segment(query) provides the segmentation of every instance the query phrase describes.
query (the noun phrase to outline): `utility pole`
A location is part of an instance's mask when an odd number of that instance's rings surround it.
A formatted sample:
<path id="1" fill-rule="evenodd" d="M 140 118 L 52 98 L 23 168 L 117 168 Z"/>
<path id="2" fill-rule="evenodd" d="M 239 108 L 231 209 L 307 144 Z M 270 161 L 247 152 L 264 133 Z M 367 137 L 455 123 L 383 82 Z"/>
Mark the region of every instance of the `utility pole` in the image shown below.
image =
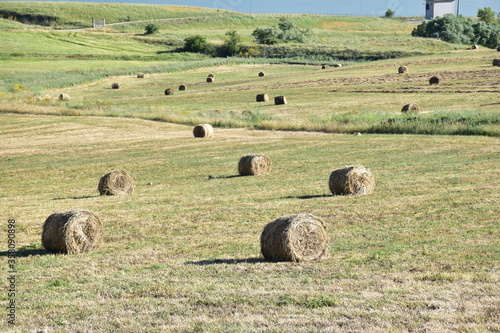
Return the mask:
<path id="1" fill-rule="evenodd" d="M 460 0 L 457 0 L 457 17 L 459 15 L 460 9 Z"/>

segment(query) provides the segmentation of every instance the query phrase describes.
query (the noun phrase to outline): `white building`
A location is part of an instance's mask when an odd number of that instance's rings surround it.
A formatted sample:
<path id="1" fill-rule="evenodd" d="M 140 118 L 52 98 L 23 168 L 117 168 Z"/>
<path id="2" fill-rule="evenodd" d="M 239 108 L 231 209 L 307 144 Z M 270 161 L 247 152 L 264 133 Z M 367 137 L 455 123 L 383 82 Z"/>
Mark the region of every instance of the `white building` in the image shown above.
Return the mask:
<path id="1" fill-rule="evenodd" d="M 425 17 L 427 20 L 432 19 L 439 16 L 443 16 L 446 14 L 456 14 L 456 4 L 455 0 L 426 0 L 426 13 Z"/>

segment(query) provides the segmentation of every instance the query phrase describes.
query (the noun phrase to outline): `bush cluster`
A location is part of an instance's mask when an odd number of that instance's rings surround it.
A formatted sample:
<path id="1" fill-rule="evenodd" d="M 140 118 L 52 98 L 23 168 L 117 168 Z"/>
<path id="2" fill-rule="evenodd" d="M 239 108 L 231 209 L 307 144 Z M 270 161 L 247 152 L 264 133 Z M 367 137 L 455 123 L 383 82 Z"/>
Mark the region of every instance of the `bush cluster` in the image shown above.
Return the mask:
<path id="1" fill-rule="evenodd" d="M 253 31 L 252 35 L 255 39 L 257 43 L 262 44 L 272 45 L 281 42 L 288 42 L 293 41 L 301 43 L 305 42 L 307 37 L 310 36 L 310 29 L 301 29 L 292 21 L 282 18 L 277 26 L 271 27 L 259 27 Z"/>
<path id="2" fill-rule="evenodd" d="M 467 45 L 476 44 L 491 48 L 496 48 L 500 43 L 500 25 L 483 21 L 477 22 L 469 18 L 466 18 L 460 15 L 456 16 L 451 14 L 448 14 L 422 23 L 412 31 L 412 36 L 418 37 L 437 38 L 450 43 L 462 44 Z"/>

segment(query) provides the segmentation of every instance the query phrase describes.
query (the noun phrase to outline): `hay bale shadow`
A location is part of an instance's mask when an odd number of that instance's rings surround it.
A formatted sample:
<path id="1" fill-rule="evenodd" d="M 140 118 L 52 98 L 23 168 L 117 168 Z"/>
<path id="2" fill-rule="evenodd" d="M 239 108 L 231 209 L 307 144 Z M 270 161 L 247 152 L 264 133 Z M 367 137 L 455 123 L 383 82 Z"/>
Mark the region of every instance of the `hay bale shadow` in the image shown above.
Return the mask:
<path id="1" fill-rule="evenodd" d="M 51 253 L 43 249 L 25 249 L 21 248 L 21 249 L 15 252 L 15 257 L 19 258 L 20 257 L 38 256 L 51 254 Z M 8 251 L 4 251 L 0 252 L 0 257 L 6 257 L 10 254 L 9 253 Z"/>
<path id="2" fill-rule="evenodd" d="M 189 261 L 184 264 L 186 265 L 190 265 L 205 266 L 209 265 L 228 264 L 245 264 L 243 263 L 254 264 L 268 262 L 268 261 L 263 258 L 248 258 L 246 259 L 217 259 L 209 260 L 193 261 Z"/>
<path id="3" fill-rule="evenodd" d="M 214 176 L 210 175 L 206 178 L 209 180 L 216 179 L 227 179 L 236 178 L 245 177 L 241 175 L 235 175 L 223 176 L 225 175 L 218 176 Z"/>
<path id="4" fill-rule="evenodd" d="M 54 198 L 51 200 L 66 200 L 70 199 L 77 200 L 84 199 L 95 198 L 100 197 L 100 195 L 96 195 L 90 196 L 86 195 L 88 196 L 77 196 L 73 197 L 59 198 Z"/>
<path id="5" fill-rule="evenodd" d="M 328 195 L 325 194 L 321 195 L 314 195 L 296 196 L 290 196 L 282 198 L 283 199 L 296 199 L 305 200 L 318 198 L 333 197 L 333 195 Z"/>

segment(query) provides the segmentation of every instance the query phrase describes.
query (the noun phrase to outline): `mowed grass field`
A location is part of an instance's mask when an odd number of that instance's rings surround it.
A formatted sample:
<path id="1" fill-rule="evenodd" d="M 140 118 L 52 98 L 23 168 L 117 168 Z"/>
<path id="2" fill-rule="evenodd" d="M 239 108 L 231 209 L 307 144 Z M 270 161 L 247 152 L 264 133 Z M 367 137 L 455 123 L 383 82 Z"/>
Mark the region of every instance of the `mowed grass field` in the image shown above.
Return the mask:
<path id="1" fill-rule="evenodd" d="M 348 135 L 231 129 L 216 129 L 213 139 L 194 139 L 191 127 L 134 119 L 98 117 L 94 118 L 1 114 L 1 141 L 2 217 L 16 219 L 18 248 L 17 327 L 11 330 L 2 315 L 2 328 L 12 331 L 31 331 L 45 328 L 47 332 L 104 331 L 128 332 L 195 331 L 334 331 L 396 332 L 400 331 L 479 332 L 499 330 L 498 229 L 498 139 L 489 137 L 392 135 Z M 330 239 L 329 258 L 319 262 L 291 263 L 265 262 L 260 253 L 259 237 L 265 225 L 280 216 L 309 212 L 325 220 Z M 51 213 L 68 209 L 86 209 L 97 213 L 104 225 L 104 242 L 96 252 L 76 255 L 57 255 L 45 253 L 40 242 L 42 224 Z M 376 180 L 375 193 L 365 196 L 330 196 L 328 188 L 328 176 L 334 169 L 354 164 L 368 165 Z M 97 185 L 100 177 L 113 169 L 127 169 L 136 181 L 136 191 L 130 196 L 98 196 Z M 237 177 L 238 158 L 247 153 L 265 153 L 272 161 L 271 173 L 262 176 Z"/>
<path id="2" fill-rule="evenodd" d="M 163 6 L 152 15 L 151 6 L 39 3 L 2 2 L 0 9 L 55 14 L 61 19 L 52 27 L 29 26 L 9 20 L 0 20 L 0 36 L 5 45 L 0 51 L 0 197 L 2 282 L 0 328 L 2 332 L 482 332 L 500 332 L 500 215 L 499 68 L 491 65 L 500 52 L 487 49 L 467 51 L 465 46 L 408 37 L 414 23 L 376 18 L 289 16 L 300 26 L 312 29 L 316 38 L 303 47 L 352 48 L 361 52 L 403 50 L 423 55 L 370 62 L 328 60 L 330 66 L 340 62 L 344 66 L 322 69 L 320 59 L 263 59 L 239 57 L 221 59 L 178 51 L 179 41 L 192 34 L 206 35 L 209 42 L 222 44 L 226 30 L 235 29 L 250 43 L 251 24 L 274 25 L 280 17 L 269 15 L 254 16 L 196 8 Z M 325 221 L 329 238 L 328 257 L 319 262 L 266 262 L 260 252 L 260 236 L 266 224 L 287 214 L 311 213 Z M 49 254 L 42 248 L 41 237 L 43 222 L 51 213 L 80 208 L 94 212 L 103 221 L 104 241 L 95 252 L 73 255 Z M 354 164 L 366 165 L 375 176 L 375 192 L 364 196 L 332 196 L 327 185 L 332 170 Z M 111 22 L 159 18 L 160 34 L 143 37 L 144 22 L 80 32 L 54 31 L 53 27 L 84 26 L 95 11 L 107 14 Z M 6 307 L 9 301 L 7 220 L 16 220 L 16 326 L 9 325 Z M 100 197 L 97 187 L 101 177 L 115 168 L 129 171 L 137 187 L 132 195 Z M 269 175 L 239 177 L 237 164 L 242 155 L 264 153 L 272 163 Z M 193 124 L 210 123 L 215 127 L 213 138 L 193 138 Z M 402 106 L 418 102 L 421 113 L 401 114 Z M 285 94 L 289 104 L 276 106 L 272 97 Z M 256 103 L 256 94 L 268 93 L 270 102 Z M 440 76 L 441 84 L 430 87 L 429 77 Z M 398 66 L 408 66 L 408 74 L 398 74 Z M 58 101 L 61 93 L 71 96 L 69 101 Z M 209 73 L 215 76 L 214 84 L 205 82 Z M 163 94 L 166 88 L 174 89 L 174 95 Z M 120 89 L 111 89 L 111 83 L 120 83 Z"/>

